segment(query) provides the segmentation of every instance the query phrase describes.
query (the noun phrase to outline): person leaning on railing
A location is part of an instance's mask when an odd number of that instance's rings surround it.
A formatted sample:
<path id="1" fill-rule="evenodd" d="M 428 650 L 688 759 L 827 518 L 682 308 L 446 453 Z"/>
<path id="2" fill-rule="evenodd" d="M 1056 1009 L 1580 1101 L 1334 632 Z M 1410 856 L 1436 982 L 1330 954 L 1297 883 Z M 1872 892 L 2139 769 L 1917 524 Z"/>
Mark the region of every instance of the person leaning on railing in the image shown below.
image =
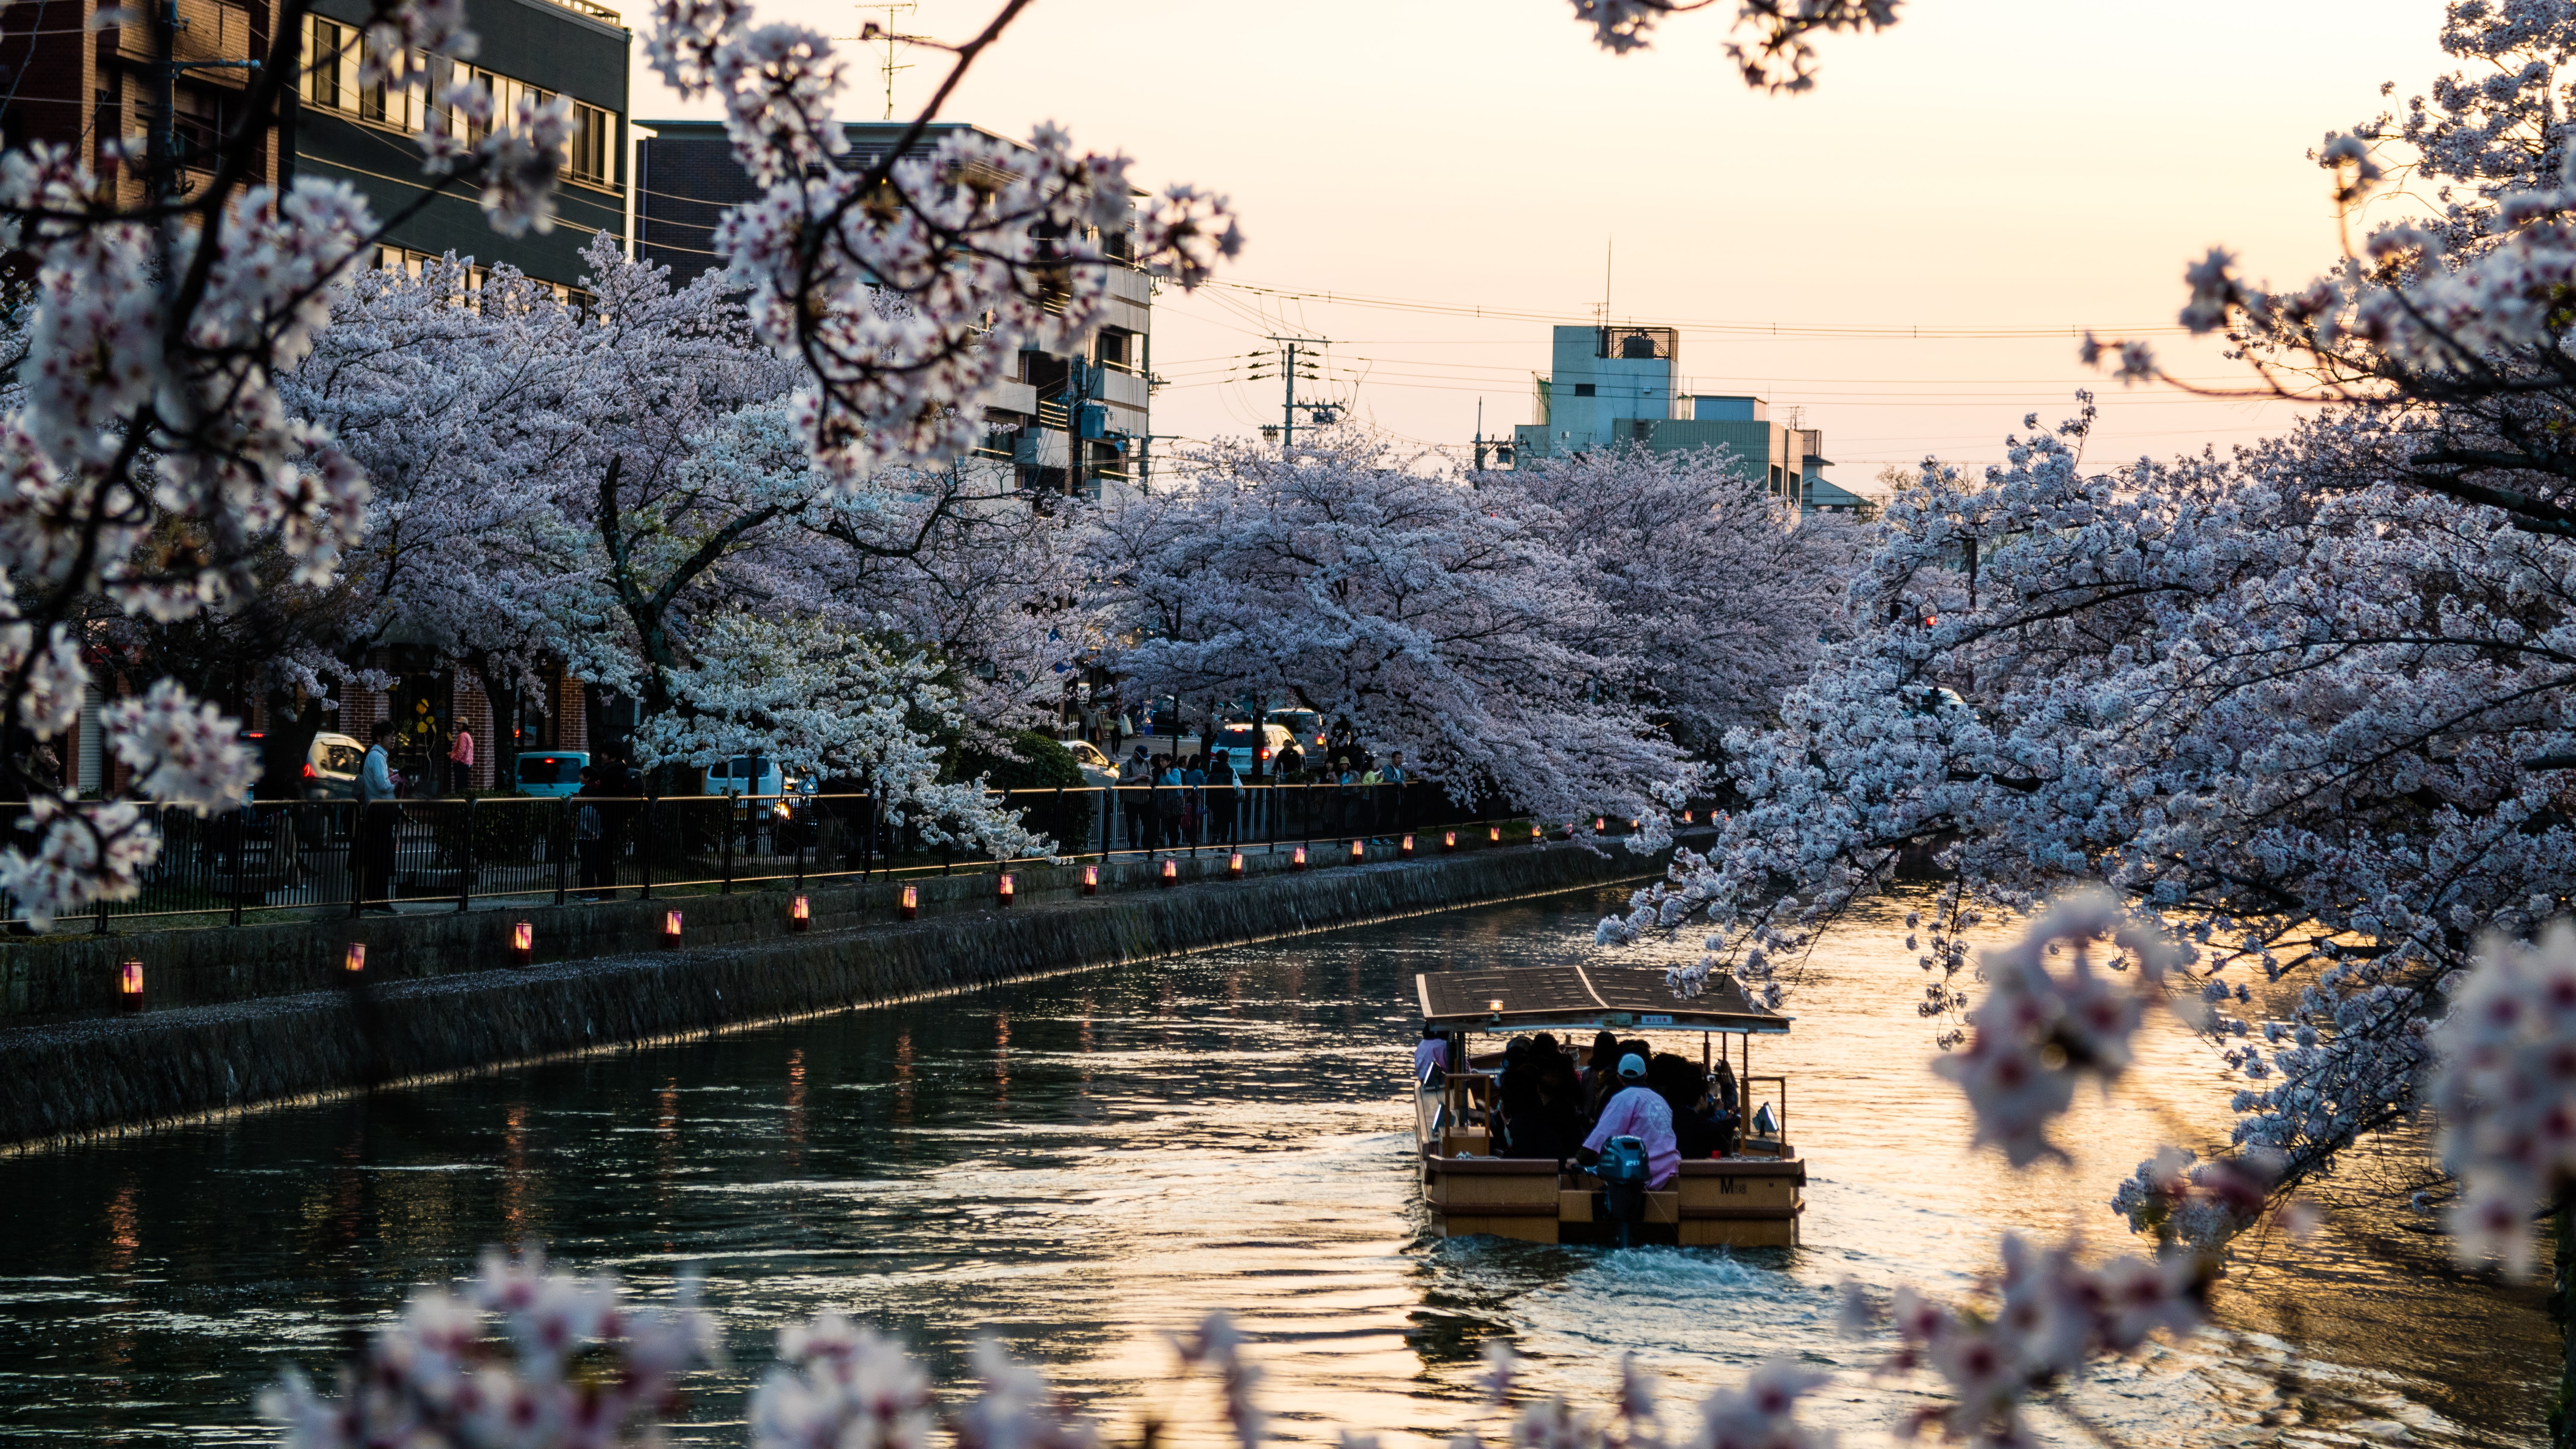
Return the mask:
<path id="1" fill-rule="evenodd" d="M 371 744 L 362 761 L 354 791 L 359 818 L 353 838 L 357 841 L 359 899 L 373 912 L 391 914 L 396 910 L 392 903 L 395 842 L 399 811 L 393 806 L 398 786 L 390 766 L 387 745 L 395 730 L 390 720 L 377 720 L 371 727 Z"/>

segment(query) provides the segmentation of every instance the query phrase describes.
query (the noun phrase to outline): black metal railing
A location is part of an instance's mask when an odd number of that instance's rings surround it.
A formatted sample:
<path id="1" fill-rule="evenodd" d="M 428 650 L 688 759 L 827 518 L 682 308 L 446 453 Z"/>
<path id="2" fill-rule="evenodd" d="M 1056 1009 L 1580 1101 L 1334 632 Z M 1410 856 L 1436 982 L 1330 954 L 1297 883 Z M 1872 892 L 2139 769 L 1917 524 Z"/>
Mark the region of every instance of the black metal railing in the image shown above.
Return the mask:
<path id="1" fill-rule="evenodd" d="M 781 796 L 447 798 L 378 802 L 362 808 L 348 800 L 258 802 L 205 819 L 176 809 L 158 812 L 163 845 L 135 896 L 56 927 L 107 931 L 112 920 L 202 924 L 411 907 L 622 899 L 1005 869 L 1038 862 L 962 855 L 909 811 L 887 812 L 870 794 L 788 794 Z M 1369 858 L 1388 858 L 1412 835 L 1414 856 L 1531 842 L 1536 828 L 1527 817 L 1461 807 L 1436 785 L 1259 784 L 1235 786 L 1110 786 L 994 791 L 991 798 L 1076 861 L 1308 849 L 1316 867 L 1349 862 L 1352 841 L 1378 843 Z M 1551 833 L 1626 834 L 1627 820 L 1584 820 Z M 0 919 L 24 919 L 14 900 Z"/>

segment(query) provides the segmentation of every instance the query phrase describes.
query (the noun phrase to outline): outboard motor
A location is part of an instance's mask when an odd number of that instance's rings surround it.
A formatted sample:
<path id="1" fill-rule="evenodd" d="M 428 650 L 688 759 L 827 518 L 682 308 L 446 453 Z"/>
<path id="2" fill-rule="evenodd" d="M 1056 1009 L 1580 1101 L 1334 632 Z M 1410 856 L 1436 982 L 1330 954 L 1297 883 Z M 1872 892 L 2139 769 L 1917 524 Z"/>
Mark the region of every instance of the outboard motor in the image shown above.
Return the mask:
<path id="1" fill-rule="evenodd" d="M 1605 1209 L 1610 1219 L 1618 1225 L 1618 1243 L 1621 1248 L 1631 1246 L 1632 1228 L 1643 1220 L 1648 1167 L 1645 1144 L 1636 1136 L 1615 1136 L 1608 1141 L 1593 1170 L 1605 1185 Z"/>

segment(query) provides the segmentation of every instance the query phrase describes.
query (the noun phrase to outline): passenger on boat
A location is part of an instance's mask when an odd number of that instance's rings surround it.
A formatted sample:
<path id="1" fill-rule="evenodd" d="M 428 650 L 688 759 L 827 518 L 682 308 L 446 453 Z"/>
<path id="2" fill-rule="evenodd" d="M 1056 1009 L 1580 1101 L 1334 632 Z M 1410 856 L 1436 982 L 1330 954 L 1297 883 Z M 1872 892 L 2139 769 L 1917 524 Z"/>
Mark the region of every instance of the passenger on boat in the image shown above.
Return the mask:
<path id="1" fill-rule="evenodd" d="M 1516 1156 L 1552 1159 L 1562 1162 L 1577 1151 L 1586 1129 L 1584 1092 L 1572 1057 L 1549 1034 L 1541 1033 L 1532 1043 L 1531 1059 L 1538 1100 L 1536 1126 L 1525 1123 L 1515 1139 Z"/>
<path id="2" fill-rule="evenodd" d="M 1717 1113 L 1710 1100 L 1707 1077 L 1698 1065 L 1677 1054 L 1666 1053 L 1655 1056 L 1649 1064 L 1649 1083 L 1670 1107 L 1678 1150 L 1683 1160 L 1705 1160 L 1723 1154 L 1729 1146 L 1727 1124 Z"/>
<path id="3" fill-rule="evenodd" d="M 1654 1192 L 1668 1188 L 1678 1175 L 1680 1160 L 1670 1108 L 1661 1096 L 1646 1085 L 1647 1063 L 1642 1055 L 1628 1052 L 1618 1059 L 1618 1079 L 1625 1085 L 1610 1101 L 1576 1156 L 1586 1167 L 1598 1162 L 1601 1149 L 1615 1136 L 1635 1136 L 1643 1142 L 1647 1158 L 1647 1189 Z"/>
<path id="4" fill-rule="evenodd" d="M 1596 1034 L 1583 1075 L 1584 1099 L 1584 1122 L 1587 1127 L 1598 1118 L 1607 1101 L 1618 1089 L 1615 1067 L 1621 1056 L 1620 1044 L 1613 1033 L 1603 1030 Z"/>
<path id="5" fill-rule="evenodd" d="M 1426 1023 L 1422 1029 L 1422 1039 L 1417 1046 L 1415 1058 L 1415 1072 L 1417 1084 L 1422 1083 L 1435 1068 L 1445 1073 L 1448 1066 L 1448 1042 L 1433 1025 Z"/>
<path id="6" fill-rule="evenodd" d="M 1544 1118 L 1533 1057 L 1533 1044 L 1528 1037 L 1515 1037 L 1507 1044 L 1497 1090 L 1497 1114 L 1504 1157 L 1533 1157 L 1550 1155 L 1539 1149 L 1546 1136 Z"/>

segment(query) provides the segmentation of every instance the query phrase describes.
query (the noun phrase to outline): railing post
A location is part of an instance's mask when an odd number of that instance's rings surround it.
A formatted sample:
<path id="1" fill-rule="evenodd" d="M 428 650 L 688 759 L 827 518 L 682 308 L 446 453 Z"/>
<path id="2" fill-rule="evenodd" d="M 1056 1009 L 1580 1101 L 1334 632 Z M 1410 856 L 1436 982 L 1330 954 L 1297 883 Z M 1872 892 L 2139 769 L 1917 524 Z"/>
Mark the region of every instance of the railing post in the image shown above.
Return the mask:
<path id="1" fill-rule="evenodd" d="M 557 837 L 549 850 L 554 857 L 555 875 L 554 904 L 560 908 L 567 902 L 567 856 L 579 848 L 575 835 L 574 812 L 578 808 L 571 797 L 558 797 Z"/>
<path id="2" fill-rule="evenodd" d="M 721 833 L 721 876 L 720 895 L 730 895 L 732 890 L 734 819 L 729 796 Z M 745 796 L 747 801 L 756 797 Z"/>
<path id="3" fill-rule="evenodd" d="M 364 900 L 364 868 L 365 850 L 363 839 L 366 832 L 366 805 L 352 797 L 349 821 L 348 838 L 349 843 L 346 875 L 350 899 L 350 919 L 358 919 L 362 915 Z"/>
<path id="4" fill-rule="evenodd" d="M 233 887 L 228 918 L 230 926 L 242 925 L 242 899 L 245 887 L 246 861 L 250 828 L 250 805 L 245 804 L 237 813 L 233 871 Z"/>
<path id="5" fill-rule="evenodd" d="M 469 909 L 476 867 L 476 859 L 474 834 L 478 801 L 470 797 L 466 801 L 460 859 L 458 902 L 457 909 L 461 913 Z"/>
<path id="6" fill-rule="evenodd" d="M 655 798 L 648 787 L 644 800 L 641 820 L 636 840 L 641 872 L 641 899 L 650 900 L 652 883 L 651 856 L 653 812 Z"/>

